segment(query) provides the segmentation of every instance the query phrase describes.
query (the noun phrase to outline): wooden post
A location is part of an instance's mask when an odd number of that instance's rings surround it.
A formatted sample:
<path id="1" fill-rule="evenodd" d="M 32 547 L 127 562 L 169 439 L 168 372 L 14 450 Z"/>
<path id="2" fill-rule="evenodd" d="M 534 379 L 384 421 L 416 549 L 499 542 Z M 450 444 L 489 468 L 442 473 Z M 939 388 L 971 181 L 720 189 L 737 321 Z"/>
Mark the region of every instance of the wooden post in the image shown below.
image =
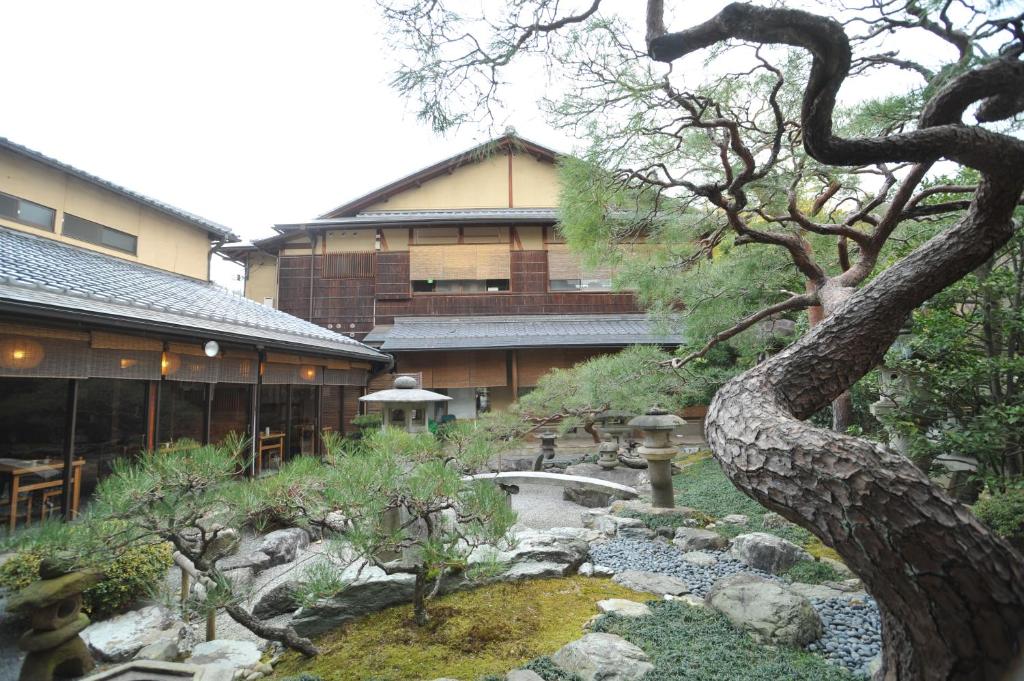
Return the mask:
<path id="1" fill-rule="evenodd" d="M 190 588 L 190 578 L 188 573 L 184 569 L 180 569 L 181 575 L 180 602 L 183 606 L 187 600 Z"/>
<path id="2" fill-rule="evenodd" d="M 215 384 L 211 383 L 206 383 L 206 393 L 205 408 L 203 418 L 203 444 L 208 445 L 211 441 L 212 410 Z"/>
<path id="3" fill-rule="evenodd" d="M 62 517 L 66 520 L 70 520 L 72 516 L 73 505 L 72 500 L 72 476 L 74 444 L 76 427 L 77 400 L 79 384 L 78 379 L 70 379 L 68 385 L 64 429 L 62 489 L 61 511 Z M 15 498 L 12 493 L 12 504 Z"/>
<path id="4" fill-rule="evenodd" d="M 207 612 L 206 627 L 206 641 L 211 641 L 216 639 L 216 611 L 212 609 Z"/>

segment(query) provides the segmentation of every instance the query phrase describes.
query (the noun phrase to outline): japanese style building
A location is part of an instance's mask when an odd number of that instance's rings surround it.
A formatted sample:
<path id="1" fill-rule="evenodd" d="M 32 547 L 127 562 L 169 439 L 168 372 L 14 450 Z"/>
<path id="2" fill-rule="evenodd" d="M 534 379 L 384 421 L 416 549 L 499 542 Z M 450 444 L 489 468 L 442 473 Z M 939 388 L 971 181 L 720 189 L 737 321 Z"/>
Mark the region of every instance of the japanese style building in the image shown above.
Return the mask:
<path id="1" fill-rule="evenodd" d="M 323 429 L 344 430 L 372 373 L 390 368 L 390 357 L 350 337 L 237 295 L 209 282 L 210 256 L 237 237 L 227 228 L 119 186 L 0 138 L 0 520 L 11 527 L 57 512 L 71 513 L 109 470 L 111 461 L 185 437 L 202 442 L 217 441 L 230 431 L 253 435 L 251 469 L 269 453 L 278 458 L 318 451 Z"/>
<path id="2" fill-rule="evenodd" d="M 397 372 L 417 375 L 421 386 L 453 397 L 440 408 L 460 418 L 473 417 L 482 409 L 505 407 L 534 386 L 543 373 L 637 343 L 678 344 L 678 338 L 656 336 L 631 293 L 611 291 L 611 271 L 583 268 L 556 231 L 559 184 L 556 152 L 510 134 L 411 174 L 304 223 L 276 225 L 277 235 L 248 245 L 230 245 L 224 249 L 246 267 L 246 296 L 394 354 Z M 370 384 L 373 389 L 389 387 L 391 378 L 383 374 Z"/>

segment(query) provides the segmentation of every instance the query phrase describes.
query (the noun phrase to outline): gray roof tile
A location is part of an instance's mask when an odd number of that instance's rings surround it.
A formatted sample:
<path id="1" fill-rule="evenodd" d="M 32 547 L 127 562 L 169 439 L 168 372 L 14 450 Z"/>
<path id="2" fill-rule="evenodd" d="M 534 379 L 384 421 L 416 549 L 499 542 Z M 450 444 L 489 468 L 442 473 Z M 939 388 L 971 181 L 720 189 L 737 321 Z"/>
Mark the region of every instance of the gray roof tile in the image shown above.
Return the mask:
<path id="1" fill-rule="evenodd" d="M 396 351 L 463 349 L 595 346 L 621 347 L 638 344 L 676 345 L 682 342 L 681 336 L 656 333 L 653 323 L 644 315 L 632 314 L 606 315 L 531 315 L 500 317 L 400 317 L 395 319 L 394 325 L 380 325 L 363 340 L 369 343 L 382 343 L 381 349 L 389 352 Z"/>
<path id="2" fill-rule="evenodd" d="M 383 356 L 375 350 L 357 341 L 280 311 L 269 308 L 213 284 L 64 244 L 51 239 L 0 227 L 0 304 L 21 308 L 50 310 L 69 316 L 86 316 L 117 323 L 155 324 L 168 330 L 198 335 L 207 333 L 274 347 L 288 347 L 322 354 L 381 360 Z"/>

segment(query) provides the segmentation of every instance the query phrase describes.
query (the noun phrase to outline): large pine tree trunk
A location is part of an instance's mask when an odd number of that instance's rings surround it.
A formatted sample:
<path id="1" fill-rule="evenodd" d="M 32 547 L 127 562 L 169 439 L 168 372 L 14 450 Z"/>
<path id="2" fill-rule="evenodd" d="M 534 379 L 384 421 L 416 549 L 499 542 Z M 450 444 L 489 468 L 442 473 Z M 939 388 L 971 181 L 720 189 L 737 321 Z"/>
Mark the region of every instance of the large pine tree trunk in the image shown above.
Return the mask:
<path id="1" fill-rule="evenodd" d="M 727 474 L 738 487 L 764 505 L 808 529 L 838 552 L 878 601 L 883 619 L 883 669 L 878 677 L 888 680 L 1002 679 L 1019 657 L 1024 626 L 1024 560 L 1003 540 L 993 535 L 964 507 L 939 489 L 910 460 L 875 443 L 816 428 L 804 421 L 878 363 L 912 309 L 989 258 L 1011 235 L 1010 215 L 1022 182 L 985 179 L 970 213 L 957 226 L 927 243 L 836 308 L 821 324 L 789 348 L 725 385 L 712 401 L 706 422 L 706 437 Z"/>

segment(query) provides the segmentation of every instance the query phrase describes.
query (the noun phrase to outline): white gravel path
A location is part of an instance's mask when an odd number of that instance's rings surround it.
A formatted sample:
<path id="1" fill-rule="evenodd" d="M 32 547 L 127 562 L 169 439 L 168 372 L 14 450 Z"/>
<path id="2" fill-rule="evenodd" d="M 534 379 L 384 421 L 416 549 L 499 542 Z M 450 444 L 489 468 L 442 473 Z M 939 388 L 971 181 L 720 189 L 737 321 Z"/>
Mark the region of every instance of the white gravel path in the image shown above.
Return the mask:
<path id="1" fill-rule="evenodd" d="M 548 529 L 554 527 L 582 527 L 582 515 L 588 508 L 562 499 L 562 488 L 551 486 L 526 484 L 521 486 L 518 494 L 512 496 L 512 507 L 519 514 L 518 523 L 532 529 Z"/>

